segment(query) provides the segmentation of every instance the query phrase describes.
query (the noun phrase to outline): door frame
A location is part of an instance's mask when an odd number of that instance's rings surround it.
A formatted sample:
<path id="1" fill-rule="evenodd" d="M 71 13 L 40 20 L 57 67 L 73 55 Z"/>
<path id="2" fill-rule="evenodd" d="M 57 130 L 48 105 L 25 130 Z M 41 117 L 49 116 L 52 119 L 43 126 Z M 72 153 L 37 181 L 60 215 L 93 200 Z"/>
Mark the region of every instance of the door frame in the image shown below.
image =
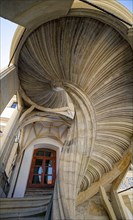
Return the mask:
<path id="1" fill-rule="evenodd" d="M 59 160 L 63 144 L 61 141 L 51 137 L 46 137 L 48 138 L 43 138 L 37 139 L 30 143 L 28 147 L 26 149 L 24 153 L 24 155 L 22 159 L 22 163 L 20 160 L 16 168 L 16 172 L 18 172 L 19 172 L 18 174 L 16 173 L 16 175 L 15 179 L 11 180 L 13 185 L 16 180 L 15 190 L 14 188 L 14 194 L 13 191 L 13 187 L 11 187 L 10 194 L 11 196 L 12 194 L 13 193 L 13 197 L 16 198 L 20 197 L 20 198 L 24 197 L 25 192 L 27 188 L 27 184 L 30 171 L 30 170 L 34 149 L 41 148 L 47 148 L 52 149 L 56 151 L 56 175 L 58 175 Z M 20 170 L 19 168 L 20 165 Z M 20 164 L 21 162 L 21 166 Z M 17 181 L 16 179 L 17 177 Z"/>
<path id="2" fill-rule="evenodd" d="M 29 176 L 28 181 L 27 188 L 50 188 L 54 186 L 56 177 L 56 151 L 49 148 L 36 148 L 38 149 L 34 149 L 33 156 L 32 155 L 32 160 L 30 168 Z M 45 169 L 49 166 L 46 166 L 45 165 L 46 160 L 52 160 L 52 166 L 50 166 L 50 167 L 54 168 L 52 170 L 52 174 L 49 174 L 49 175 L 45 173 Z M 43 183 L 45 175 L 46 176 L 52 176 L 52 184 L 45 184 Z M 41 183 L 37 184 L 34 184 L 32 183 L 33 177 L 34 176 L 38 177 L 38 180 L 40 176 L 41 178 Z M 36 168 L 43 167 L 43 169 L 41 173 L 42 174 L 34 174 L 34 170 L 35 166 Z M 45 154 L 47 150 L 51 152 L 54 155 L 50 157 L 46 156 L 45 155 Z M 40 156 L 36 155 L 38 151 L 40 151 L 43 150 L 44 152 L 44 156 Z M 42 161 L 41 167 L 40 165 L 35 165 L 35 163 L 37 159 L 39 160 L 43 160 Z"/>

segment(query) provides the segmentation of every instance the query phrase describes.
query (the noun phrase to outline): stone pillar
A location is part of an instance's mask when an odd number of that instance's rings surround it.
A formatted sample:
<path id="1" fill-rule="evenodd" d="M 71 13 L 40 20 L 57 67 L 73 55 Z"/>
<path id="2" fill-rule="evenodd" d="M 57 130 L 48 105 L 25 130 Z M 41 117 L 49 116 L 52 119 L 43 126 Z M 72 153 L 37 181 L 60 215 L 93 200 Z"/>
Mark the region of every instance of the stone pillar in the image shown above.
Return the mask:
<path id="1" fill-rule="evenodd" d="M 73 121 L 70 129 L 67 136 L 66 141 L 63 147 L 60 159 L 59 170 L 55 186 L 53 201 L 53 205 L 52 218 L 54 220 L 62 220 L 71 219 L 69 220 L 75 219 L 76 198 L 80 190 L 80 186 L 83 178 L 84 177 L 92 150 L 94 138 L 93 133 L 94 129 L 92 123 L 94 119 L 92 108 L 86 96 L 78 89 L 72 85 L 68 84 L 67 83 L 66 87 L 75 107 L 75 117 Z"/>

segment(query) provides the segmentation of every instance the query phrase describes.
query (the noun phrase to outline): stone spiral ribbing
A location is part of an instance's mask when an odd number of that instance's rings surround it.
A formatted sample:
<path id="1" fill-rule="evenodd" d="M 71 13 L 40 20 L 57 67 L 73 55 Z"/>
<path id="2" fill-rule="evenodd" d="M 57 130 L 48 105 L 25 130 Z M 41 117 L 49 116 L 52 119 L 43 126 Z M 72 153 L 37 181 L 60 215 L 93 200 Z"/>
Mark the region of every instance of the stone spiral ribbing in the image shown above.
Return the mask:
<path id="1" fill-rule="evenodd" d="M 78 192 L 86 189 L 94 182 L 99 180 L 104 173 L 111 170 L 114 163 L 120 160 L 124 152 L 129 146 L 132 133 L 132 107 L 133 75 L 132 51 L 129 45 L 116 30 L 105 24 L 91 18 L 79 17 L 66 17 L 49 22 L 41 26 L 30 35 L 26 41 L 20 53 L 18 65 L 18 73 L 21 85 L 24 91 L 31 101 L 39 106 L 49 108 L 61 108 L 67 106 L 67 95 L 71 98 L 75 111 L 75 116 L 70 127 L 66 141 L 62 149 L 59 170 L 56 182 L 55 189 L 53 207 L 53 219 L 75 219 L 75 203 Z"/>

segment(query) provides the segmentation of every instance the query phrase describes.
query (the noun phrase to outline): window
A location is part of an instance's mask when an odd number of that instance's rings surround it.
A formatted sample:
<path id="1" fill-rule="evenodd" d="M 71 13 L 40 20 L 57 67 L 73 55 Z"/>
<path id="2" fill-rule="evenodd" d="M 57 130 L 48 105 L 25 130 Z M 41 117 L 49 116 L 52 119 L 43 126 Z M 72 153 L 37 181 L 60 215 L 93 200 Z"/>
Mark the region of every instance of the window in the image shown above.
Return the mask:
<path id="1" fill-rule="evenodd" d="M 17 102 L 13 102 L 11 106 L 11 108 L 12 108 L 16 109 L 17 107 L 18 102 L 17 104 Z"/>
<path id="2" fill-rule="evenodd" d="M 56 153 L 55 151 L 50 149 L 41 148 L 39 149 L 34 150 L 30 172 L 29 178 L 28 185 L 29 188 L 33 188 L 35 187 L 42 188 L 53 187 L 55 182 L 56 174 Z"/>

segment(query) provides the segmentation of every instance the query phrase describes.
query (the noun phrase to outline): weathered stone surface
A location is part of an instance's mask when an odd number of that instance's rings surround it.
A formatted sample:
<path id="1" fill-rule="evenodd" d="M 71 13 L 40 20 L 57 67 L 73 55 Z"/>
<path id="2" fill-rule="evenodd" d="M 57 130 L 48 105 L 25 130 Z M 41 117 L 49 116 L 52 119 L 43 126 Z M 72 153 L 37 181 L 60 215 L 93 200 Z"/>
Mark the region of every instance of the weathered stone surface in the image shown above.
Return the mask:
<path id="1" fill-rule="evenodd" d="M 133 99 L 132 93 L 133 79 L 132 74 L 133 70 L 131 42 L 132 33 L 127 25 L 115 18 L 83 3 L 75 1 L 70 11 L 69 11 L 72 1 L 58 1 L 59 5 L 54 1 L 40 1 L 38 5 L 14 18 L 27 28 L 19 45 L 13 61 L 18 67 L 18 74 L 22 88 L 20 92 L 24 102 L 30 106 L 21 117 L 19 121 L 19 129 L 25 129 L 27 125 L 31 125 L 31 131 L 37 127 L 31 123 L 44 122 L 44 121 L 51 122 L 53 119 L 48 116 L 58 114 L 57 121 L 65 115 L 64 124 L 69 121 L 69 127 L 66 138 L 63 145 L 59 163 L 59 171 L 57 177 L 54 193 L 52 218 L 60 220 L 80 218 L 86 219 L 86 215 L 90 219 L 108 219 L 102 208 L 101 203 L 97 204 L 97 201 L 91 201 L 84 206 L 83 201 L 87 201 L 87 196 L 94 195 L 99 189 L 100 183 L 111 183 L 111 177 L 109 172 L 113 172 L 116 177 L 121 169 L 114 168 L 114 164 L 122 159 L 126 163 L 124 159 L 124 153 L 129 147 L 133 128 L 132 121 Z M 115 1 L 106 1 L 98 1 L 98 5 L 123 18 L 129 22 L 133 19 L 130 13 L 129 13 Z M 76 199 L 80 191 L 84 192 L 81 197 L 86 193 L 86 197 L 81 199 L 81 207 L 76 207 Z M 48 115 L 34 115 L 33 109 L 47 113 Z M 23 147 L 22 152 L 29 144 L 31 137 L 30 135 Z M 109 174 L 109 181 L 107 181 L 108 175 L 103 178 L 104 173 Z M 16 41 L 17 43 L 22 35 L 19 35 Z M 72 117 L 67 118 L 68 111 Z M 64 9 L 64 4 L 68 5 Z M 88 191 L 93 188 L 93 192 Z M 67 15 L 68 17 L 59 18 Z M 83 210 L 86 210 L 83 216 Z"/>
<path id="2" fill-rule="evenodd" d="M 98 219 L 99 220 L 108 220 L 109 218 L 102 204 L 101 205 L 101 200 L 99 195 L 97 193 L 97 195 L 93 197 L 87 201 L 76 207 L 76 218 L 82 220 L 86 220 L 90 219 L 94 220 Z"/>
<path id="3" fill-rule="evenodd" d="M 91 18 L 79 17 L 68 17 L 49 22 L 43 25 L 31 34 L 25 43 L 21 51 L 18 64 L 18 73 L 21 85 L 26 95 L 22 97 L 29 103 L 36 104 L 36 108 L 40 109 L 44 108 L 57 109 L 61 111 L 67 106 L 67 100 L 64 90 L 69 95 L 73 103 L 75 111 L 75 117 L 68 132 L 61 156 L 60 161 L 60 167 L 55 188 L 53 211 L 54 219 L 74 218 L 75 214 L 75 203 L 78 191 L 87 189 L 93 182 L 98 181 L 105 172 L 109 172 L 112 168 L 114 163 L 120 160 L 124 152 L 129 146 L 132 133 L 132 94 L 131 90 L 132 86 L 132 72 L 133 68 L 132 61 L 132 52 L 130 47 L 126 41 L 111 27 Z M 60 89 L 54 89 L 60 85 Z M 60 214 L 55 212 L 59 210 Z"/>
<path id="4" fill-rule="evenodd" d="M 0 3 L 0 9 L 1 7 L 0 14 L 1 16 L 14 22 L 18 24 L 27 28 L 31 28 L 34 26 L 39 24 L 40 25 L 43 21 L 45 16 L 45 19 L 51 17 L 51 18 L 54 17 L 59 16 L 57 17 L 65 16 L 68 12 L 73 2 L 73 0 L 66 0 L 68 1 L 62 0 L 27 0 L 19 1 L 19 3 L 18 4 L 18 0 L 1 0 Z"/>
<path id="5" fill-rule="evenodd" d="M 1 114 L 13 96 L 18 91 L 19 87 L 19 82 L 17 73 L 17 69 L 14 65 L 6 69 L 2 72 L 0 74 L 0 97 L 1 95 L 0 104 L 0 114 Z"/>

